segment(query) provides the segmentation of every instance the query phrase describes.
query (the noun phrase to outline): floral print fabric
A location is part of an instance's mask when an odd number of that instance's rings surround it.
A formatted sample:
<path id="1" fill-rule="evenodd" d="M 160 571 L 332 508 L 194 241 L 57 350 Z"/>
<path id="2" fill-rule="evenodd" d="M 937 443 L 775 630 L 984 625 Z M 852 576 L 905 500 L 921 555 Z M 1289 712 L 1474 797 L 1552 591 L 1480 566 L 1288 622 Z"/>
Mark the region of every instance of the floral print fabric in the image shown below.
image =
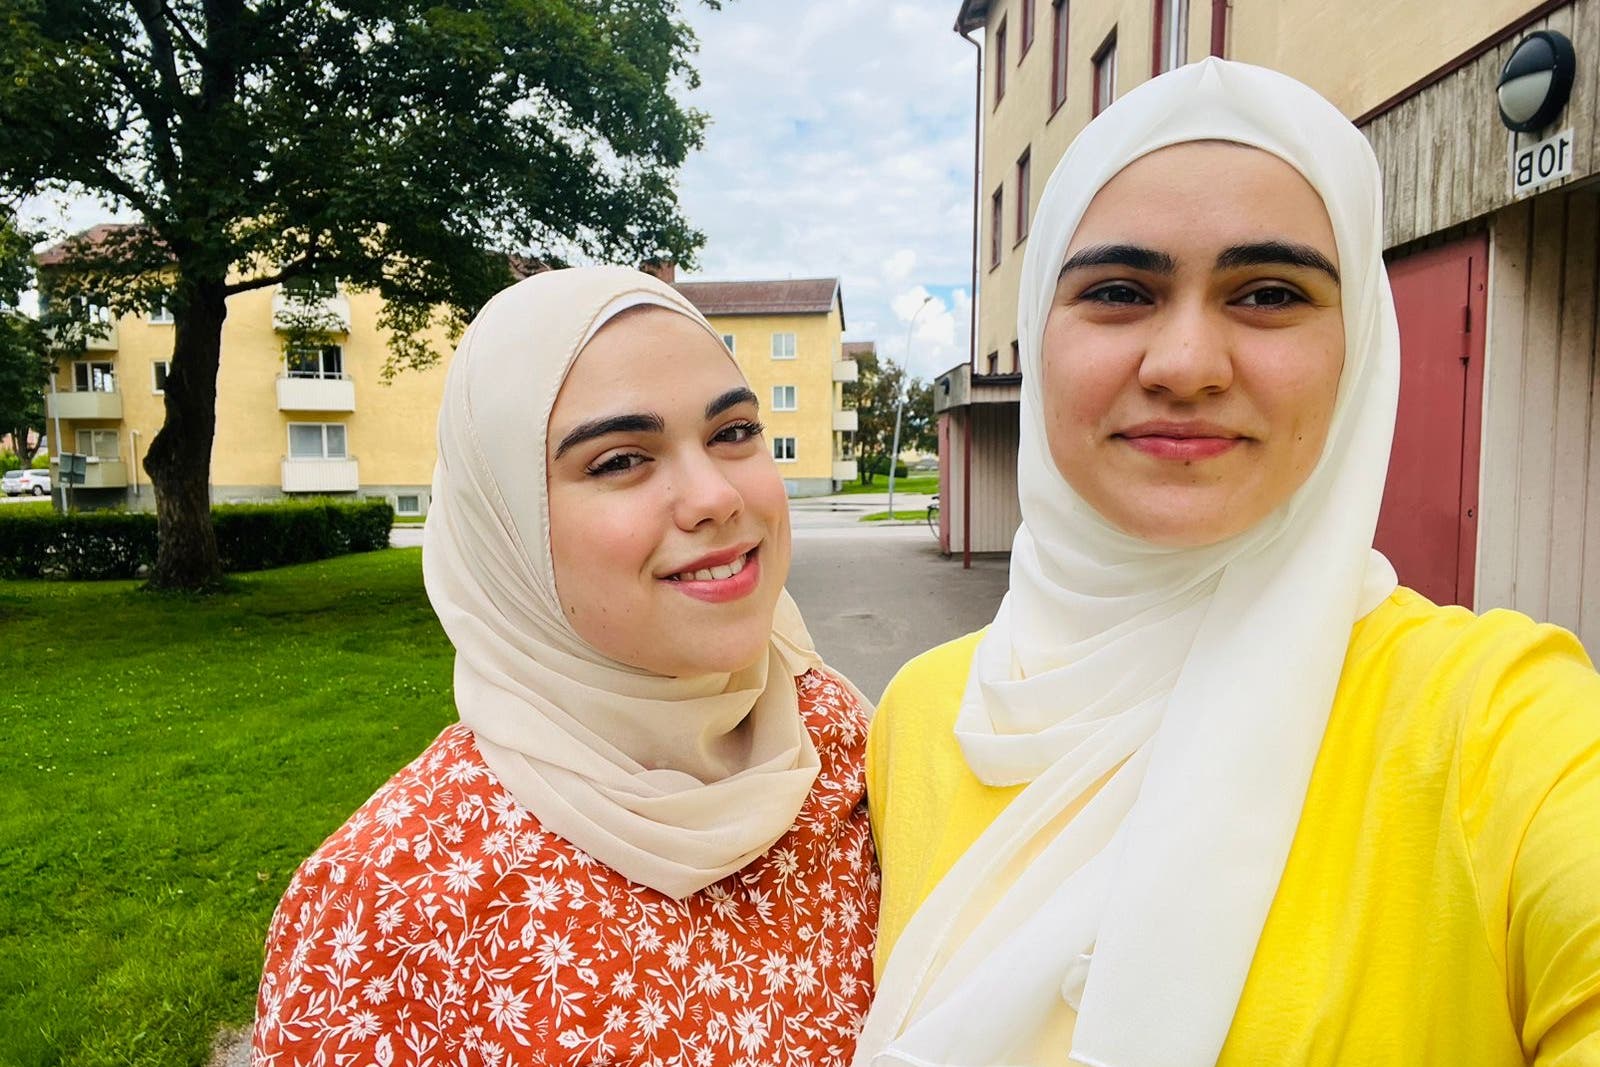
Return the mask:
<path id="1" fill-rule="evenodd" d="M 254 1067 L 507 1067 L 511 1065 L 803 1065 L 823 1067 L 848 1063 L 871 997 L 871 965 L 880 885 L 863 798 L 866 714 L 847 689 L 825 673 L 812 671 L 797 680 L 801 709 L 821 760 L 821 771 L 791 831 L 745 869 L 681 901 L 631 882 L 559 837 L 543 832 L 536 817 L 504 791 L 479 756 L 469 729 L 455 724 L 370 799 L 297 871 L 270 925 L 252 1049 Z"/>

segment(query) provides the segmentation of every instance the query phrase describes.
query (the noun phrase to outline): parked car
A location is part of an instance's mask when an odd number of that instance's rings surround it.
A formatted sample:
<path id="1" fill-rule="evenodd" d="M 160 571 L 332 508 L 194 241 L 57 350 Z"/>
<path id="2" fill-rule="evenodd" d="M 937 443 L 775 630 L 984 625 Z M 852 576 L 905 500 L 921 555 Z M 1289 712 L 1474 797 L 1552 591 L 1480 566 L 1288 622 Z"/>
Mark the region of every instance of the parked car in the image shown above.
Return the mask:
<path id="1" fill-rule="evenodd" d="M 7 472 L 0 481 L 7 496 L 13 496 L 28 493 L 37 496 L 44 496 L 51 492 L 51 481 L 48 471 L 28 469 Z"/>

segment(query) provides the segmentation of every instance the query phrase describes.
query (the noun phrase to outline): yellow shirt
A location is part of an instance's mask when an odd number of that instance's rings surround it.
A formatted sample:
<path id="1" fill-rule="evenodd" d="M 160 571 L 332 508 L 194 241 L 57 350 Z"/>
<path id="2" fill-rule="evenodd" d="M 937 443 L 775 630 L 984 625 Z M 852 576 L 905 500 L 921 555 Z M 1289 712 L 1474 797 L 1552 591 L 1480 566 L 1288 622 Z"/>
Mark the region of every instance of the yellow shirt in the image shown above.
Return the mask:
<path id="1" fill-rule="evenodd" d="M 1476 617 L 1401 589 L 1356 625 L 1296 835 L 1219 1062 L 1224 1067 L 1269 1065 L 1600 1065 L 1600 680 L 1578 642 L 1567 632 L 1503 610 Z M 872 726 L 867 754 L 868 796 L 883 873 L 878 969 L 914 911 L 956 859 L 1022 787 L 987 788 L 968 771 L 952 732 L 978 633 L 933 649 L 906 665 L 887 689 Z"/>

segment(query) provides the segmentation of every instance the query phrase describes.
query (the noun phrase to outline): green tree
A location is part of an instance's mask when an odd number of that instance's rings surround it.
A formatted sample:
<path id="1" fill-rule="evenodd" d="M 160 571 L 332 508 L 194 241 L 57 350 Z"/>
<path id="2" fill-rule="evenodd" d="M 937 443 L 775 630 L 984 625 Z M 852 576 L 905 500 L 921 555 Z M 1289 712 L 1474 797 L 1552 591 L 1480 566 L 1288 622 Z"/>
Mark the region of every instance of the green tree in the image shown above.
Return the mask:
<path id="1" fill-rule="evenodd" d="M 31 430 L 43 437 L 45 424 L 43 395 L 52 365 L 45 328 L 37 318 L 26 314 L 20 306 L 21 294 L 33 286 L 32 238 L 17 227 L 15 218 L 0 215 L 0 434 L 10 434 L 21 466 L 28 467 L 34 451 L 29 442 Z"/>
<path id="2" fill-rule="evenodd" d="M 205 589 L 221 580 L 208 506 L 221 331 L 230 296 L 309 275 L 381 294 L 393 368 L 423 366 L 439 358 L 424 336 L 435 325 L 454 336 L 487 297 L 510 281 L 509 252 L 545 261 L 675 259 L 688 265 L 702 238 L 681 217 L 674 173 L 701 138 L 704 118 L 675 101 L 674 88 L 695 86 L 694 38 L 672 0 L 30 0 L 0 0 L 0 199 L 53 190 L 90 194 L 143 220 L 69 248 L 70 266 L 51 281 L 55 298 L 91 297 L 116 313 L 147 309 L 162 289 L 175 318 L 175 343 L 165 394 L 165 421 L 144 458 L 157 498 L 161 543 L 152 586 Z"/>
<path id="3" fill-rule="evenodd" d="M 888 473 L 888 454 L 893 446 L 897 394 L 905 380 L 902 368 L 892 361 L 882 360 L 874 350 L 857 355 L 858 379 L 845 386 L 847 400 L 853 400 L 858 414 L 858 427 L 855 436 L 859 478 L 862 484 L 872 484 L 877 473 Z M 906 400 L 901 419 L 900 445 L 902 450 L 932 451 L 938 445 L 932 410 L 932 386 L 921 379 L 913 378 L 907 387 Z"/>

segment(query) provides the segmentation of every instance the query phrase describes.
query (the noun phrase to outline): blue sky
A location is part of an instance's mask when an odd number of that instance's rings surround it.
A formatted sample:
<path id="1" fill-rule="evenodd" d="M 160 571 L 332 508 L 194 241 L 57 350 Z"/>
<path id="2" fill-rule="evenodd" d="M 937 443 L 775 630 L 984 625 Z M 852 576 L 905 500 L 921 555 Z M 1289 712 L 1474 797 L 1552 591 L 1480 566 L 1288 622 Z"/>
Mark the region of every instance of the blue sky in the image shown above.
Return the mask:
<path id="1" fill-rule="evenodd" d="M 728 0 L 718 12 L 684 0 L 684 12 L 700 39 L 700 89 L 684 94 L 685 102 L 709 115 L 705 147 L 690 158 L 681 175 L 680 192 L 689 219 L 708 236 L 694 278 L 718 280 L 831 276 L 841 278 L 849 340 L 873 340 L 896 361 L 906 356 L 906 327 L 928 294 L 936 300 L 918 316 L 910 348 L 912 373 L 927 378 L 968 357 L 974 49 L 952 32 L 957 0 Z M 72 232 L 112 216 L 101 206 L 83 198 L 54 197 L 25 205 L 32 218 Z"/>
<path id="2" fill-rule="evenodd" d="M 974 49 L 951 31 L 958 4 L 950 0 L 891 2 L 879 0 L 731 0 L 716 12 L 695 4 L 684 9 L 702 44 L 696 63 L 703 84 L 686 101 L 711 117 L 705 146 L 682 171 L 681 196 L 691 221 L 708 236 L 696 278 L 725 279 L 837 276 L 842 279 L 848 340 L 873 340 L 897 361 L 905 354 L 907 325 L 927 294 L 937 301 L 919 315 L 911 348 L 912 373 L 927 378 L 967 358 L 970 263 Z"/>

